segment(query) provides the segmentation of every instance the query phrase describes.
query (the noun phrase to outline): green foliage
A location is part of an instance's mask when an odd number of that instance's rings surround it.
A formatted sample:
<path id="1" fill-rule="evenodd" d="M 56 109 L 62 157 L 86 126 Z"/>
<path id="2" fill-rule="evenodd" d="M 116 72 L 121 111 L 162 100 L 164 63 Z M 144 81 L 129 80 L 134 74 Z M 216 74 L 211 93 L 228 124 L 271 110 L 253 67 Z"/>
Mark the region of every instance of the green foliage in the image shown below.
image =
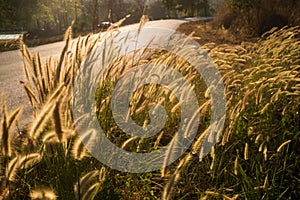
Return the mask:
<path id="1" fill-rule="evenodd" d="M 151 4 L 147 6 L 145 13 L 146 14 L 148 15 L 150 19 L 154 20 L 157 19 L 161 19 L 166 18 L 166 15 L 167 11 L 165 7 L 161 1 L 156 1 Z"/>
<path id="2" fill-rule="evenodd" d="M 209 16 L 210 14 L 210 6 L 208 0 L 162 0 L 162 1 L 167 9 L 168 13 L 168 17 L 174 17 L 182 15 L 185 16 Z"/>
<path id="3" fill-rule="evenodd" d="M 0 8 L 1 12 L 0 17 L 0 30 L 11 31 L 22 31 L 31 28 L 31 24 L 34 13 L 38 10 L 36 5 L 38 1 L 36 0 L 5 0 L 1 0 L 0 3 Z"/>
<path id="4" fill-rule="evenodd" d="M 67 28 L 73 24 L 73 30 L 75 34 L 85 34 L 92 31 L 99 31 L 98 26 L 102 21 L 109 21 L 116 22 L 131 13 L 131 18 L 128 19 L 128 23 L 138 22 L 141 16 L 144 14 L 146 1 L 142 0 L 128 1 L 94 0 L 16 0 L 0 0 L 0 31 L 6 31 L 10 32 L 19 31 L 25 31 L 30 33 L 25 36 L 31 39 L 62 35 Z"/>
<path id="5" fill-rule="evenodd" d="M 233 9 L 240 11 L 244 11 L 244 10 L 252 8 L 259 7 L 260 3 L 261 0 L 230 0 L 230 3 Z"/>

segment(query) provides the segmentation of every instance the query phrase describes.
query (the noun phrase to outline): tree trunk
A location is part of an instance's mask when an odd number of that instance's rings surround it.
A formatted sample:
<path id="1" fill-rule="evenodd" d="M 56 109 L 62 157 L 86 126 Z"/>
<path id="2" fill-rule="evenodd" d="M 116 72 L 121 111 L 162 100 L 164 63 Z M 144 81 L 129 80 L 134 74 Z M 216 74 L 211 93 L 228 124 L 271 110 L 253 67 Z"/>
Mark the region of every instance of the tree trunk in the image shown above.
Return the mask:
<path id="1" fill-rule="evenodd" d="M 204 8 L 204 13 L 205 17 L 208 17 L 209 13 L 209 7 L 208 0 L 203 0 Z"/>

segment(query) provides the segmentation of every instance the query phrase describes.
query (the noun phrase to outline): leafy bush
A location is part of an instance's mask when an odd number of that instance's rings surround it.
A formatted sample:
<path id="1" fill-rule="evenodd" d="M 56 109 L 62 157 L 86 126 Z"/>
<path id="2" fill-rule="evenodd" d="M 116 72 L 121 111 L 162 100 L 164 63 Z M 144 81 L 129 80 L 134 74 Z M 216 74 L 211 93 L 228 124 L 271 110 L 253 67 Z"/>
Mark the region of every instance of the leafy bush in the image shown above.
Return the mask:
<path id="1" fill-rule="evenodd" d="M 231 32 L 239 34 L 242 36 L 260 36 L 274 27 L 282 28 L 286 25 L 296 26 L 299 25 L 299 17 L 297 9 L 299 6 L 299 2 L 291 0 L 291 1 L 262 0 L 250 1 L 246 0 L 240 1 L 233 0 L 229 0 L 220 5 L 215 14 L 214 22 L 216 26 L 223 27 L 230 30 Z"/>

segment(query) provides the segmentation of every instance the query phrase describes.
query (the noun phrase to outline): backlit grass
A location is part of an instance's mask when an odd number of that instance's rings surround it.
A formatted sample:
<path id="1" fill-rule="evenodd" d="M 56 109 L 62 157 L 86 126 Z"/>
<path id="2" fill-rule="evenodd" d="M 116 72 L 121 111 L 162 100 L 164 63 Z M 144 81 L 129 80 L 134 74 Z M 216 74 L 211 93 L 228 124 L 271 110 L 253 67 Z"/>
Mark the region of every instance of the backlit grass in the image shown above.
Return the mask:
<path id="1" fill-rule="evenodd" d="M 23 135 L 12 137 L 15 123 L 20 113 L 20 109 L 7 113 L 4 96 L 1 110 L 3 114 L 1 126 L 1 196 L 6 199 L 171 199 L 300 199 L 300 169 L 299 156 L 300 134 L 300 49 L 299 45 L 300 27 L 269 31 L 267 38 L 255 43 L 246 42 L 239 45 L 209 43 L 204 45 L 220 71 L 225 86 L 227 102 L 227 113 L 224 131 L 217 145 L 212 149 L 210 154 L 202 159 L 200 148 L 203 137 L 208 132 L 211 101 L 200 75 L 185 61 L 168 52 L 144 52 L 137 62 L 132 62 L 136 58 L 117 55 L 110 55 L 117 59 L 111 65 L 111 70 L 100 80 L 96 97 L 98 119 L 108 138 L 118 146 L 130 151 L 147 152 L 160 148 L 168 143 L 176 132 L 180 116 L 178 100 L 170 91 L 156 85 L 148 85 L 136 91 L 131 100 L 131 116 L 140 127 L 149 123 L 148 113 L 150 105 L 159 104 L 165 107 L 169 117 L 167 123 L 158 136 L 147 139 L 141 139 L 128 136 L 120 130 L 113 119 L 109 104 L 115 81 L 125 73 L 142 63 L 164 64 L 173 68 L 180 72 L 194 85 L 198 100 L 202 106 L 200 118 L 199 132 L 189 151 L 172 165 L 152 173 L 136 174 L 122 173 L 107 167 L 92 157 L 84 147 L 76 134 L 71 112 L 72 104 L 72 86 L 76 73 L 82 65 L 86 57 L 90 53 L 101 38 L 89 36 L 82 38 L 71 49 L 70 30 L 66 33 L 66 44 L 59 59 L 55 62 L 49 58 L 46 62 L 41 61 L 40 55 L 31 55 L 25 44 L 21 50 L 25 61 L 24 70 L 27 79 L 23 84 L 34 111 L 32 124 Z M 86 131 L 87 141 L 92 133 Z M 166 156 L 172 156 L 172 152 Z"/>

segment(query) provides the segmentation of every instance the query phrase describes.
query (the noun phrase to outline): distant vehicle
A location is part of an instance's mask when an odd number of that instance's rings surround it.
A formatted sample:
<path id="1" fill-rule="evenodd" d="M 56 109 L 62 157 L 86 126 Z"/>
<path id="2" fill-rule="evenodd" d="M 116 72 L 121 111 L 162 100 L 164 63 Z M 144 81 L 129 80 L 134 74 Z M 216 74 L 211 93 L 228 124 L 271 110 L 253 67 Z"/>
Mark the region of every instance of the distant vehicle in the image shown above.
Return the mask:
<path id="1" fill-rule="evenodd" d="M 98 24 L 98 28 L 100 28 L 102 30 L 106 30 L 111 27 L 114 28 L 118 28 L 118 26 L 111 22 L 100 22 L 102 23 Z"/>

